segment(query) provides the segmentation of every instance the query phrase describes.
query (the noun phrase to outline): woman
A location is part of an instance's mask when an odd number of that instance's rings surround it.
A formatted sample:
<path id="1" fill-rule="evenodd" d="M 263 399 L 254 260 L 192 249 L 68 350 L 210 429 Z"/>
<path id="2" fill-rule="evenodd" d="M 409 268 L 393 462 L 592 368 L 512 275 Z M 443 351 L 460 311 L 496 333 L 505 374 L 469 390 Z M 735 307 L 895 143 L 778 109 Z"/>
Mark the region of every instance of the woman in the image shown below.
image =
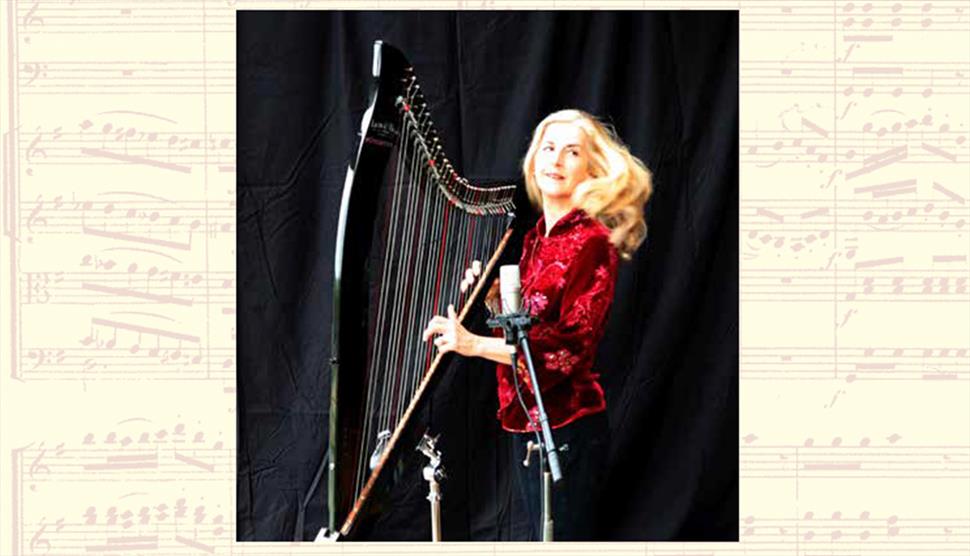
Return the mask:
<path id="1" fill-rule="evenodd" d="M 523 306 L 539 320 L 529 332 L 532 356 L 545 407 L 556 444 L 561 447 L 560 459 L 564 477 L 553 491 L 554 540 L 590 540 L 594 530 L 595 500 L 603 475 L 609 430 L 606 419 L 604 394 L 592 365 L 612 300 L 618 258 L 628 259 L 646 237 L 643 208 L 651 193 L 650 173 L 604 125 L 580 110 L 563 110 L 549 115 L 537 126 L 522 166 L 529 199 L 543 214 L 536 226 L 525 235 L 520 263 Z M 514 349 L 501 338 L 473 335 L 458 322 L 452 305 L 447 316 L 433 317 L 422 335 L 425 341 L 436 334 L 435 345 L 442 351 L 497 361 L 499 417 L 503 428 L 514 436 L 513 471 L 530 518 L 530 535 L 533 540 L 541 538 L 540 481 L 537 456 L 527 468 L 522 465 L 529 439 L 535 441 L 539 426 L 533 387 L 521 357 L 515 373 L 507 363 Z M 461 288 L 469 287 L 480 265 L 472 265 Z M 490 296 L 493 304 L 496 289 L 494 284 Z"/>

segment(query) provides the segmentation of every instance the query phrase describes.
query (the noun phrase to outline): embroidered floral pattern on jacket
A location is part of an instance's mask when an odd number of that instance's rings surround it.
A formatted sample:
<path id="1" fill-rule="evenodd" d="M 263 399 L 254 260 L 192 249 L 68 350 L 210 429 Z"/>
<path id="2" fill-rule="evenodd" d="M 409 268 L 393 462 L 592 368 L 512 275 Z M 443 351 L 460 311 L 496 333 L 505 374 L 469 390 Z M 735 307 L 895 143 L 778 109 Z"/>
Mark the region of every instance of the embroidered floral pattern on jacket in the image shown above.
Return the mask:
<path id="1" fill-rule="evenodd" d="M 543 354 L 545 358 L 545 363 L 546 369 L 568 372 L 579 362 L 580 358 L 572 354 L 567 349 L 560 349 L 560 350 Z"/>
<path id="2" fill-rule="evenodd" d="M 617 251 L 609 242 L 609 230 L 580 209 L 576 209 L 559 219 L 546 238 L 544 220 L 540 219 L 535 228 L 526 234 L 519 266 L 522 283 L 522 296 L 530 312 L 540 319 L 528 333 L 538 380 L 552 428 L 560 427 L 584 415 L 604 411 L 605 403 L 602 389 L 592 368 L 597 345 L 601 337 L 613 295 L 618 259 Z M 511 367 L 500 364 L 497 369 L 499 406 L 498 416 L 506 430 L 519 432 L 534 429 L 517 399 Z M 534 389 L 524 365 L 519 364 L 518 377 L 523 386 L 523 398 L 530 411 L 535 409 Z"/>
<path id="3" fill-rule="evenodd" d="M 524 305 L 532 315 L 540 315 L 548 306 L 548 298 L 540 292 L 533 292 L 532 294 L 526 297 L 526 301 Z"/>

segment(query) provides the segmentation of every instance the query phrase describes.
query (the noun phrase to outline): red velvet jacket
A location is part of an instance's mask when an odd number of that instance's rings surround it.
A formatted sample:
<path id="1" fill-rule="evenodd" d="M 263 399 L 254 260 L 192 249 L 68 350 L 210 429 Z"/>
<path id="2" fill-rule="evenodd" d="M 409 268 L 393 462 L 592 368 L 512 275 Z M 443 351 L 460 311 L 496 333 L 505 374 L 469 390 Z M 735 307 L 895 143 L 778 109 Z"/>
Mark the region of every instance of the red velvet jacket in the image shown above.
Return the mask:
<path id="1" fill-rule="evenodd" d="M 592 368 L 597 346 L 603 332 L 605 321 L 613 296 L 618 260 L 617 250 L 609 241 L 609 229 L 580 209 L 575 209 L 556 222 L 546 238 L 544 218 L 525 235 L 520 266 L 523 306 L 540 319 L 529 332 L 530 347 L 550 426 L 557 429 L 582 416 L 604 411 L 606 406 L 603 391 Z M 498 416 L 505 431 L 520 432 L 536 430 L 530 425 L 516 395 L 511 366 L 499 364 L 497 370 L 499 407 Z M 538 427 L 538 418 L 532 386 L 524 362 L 520 356 L 517 376 L 523 387 L 523 398 Z"/>

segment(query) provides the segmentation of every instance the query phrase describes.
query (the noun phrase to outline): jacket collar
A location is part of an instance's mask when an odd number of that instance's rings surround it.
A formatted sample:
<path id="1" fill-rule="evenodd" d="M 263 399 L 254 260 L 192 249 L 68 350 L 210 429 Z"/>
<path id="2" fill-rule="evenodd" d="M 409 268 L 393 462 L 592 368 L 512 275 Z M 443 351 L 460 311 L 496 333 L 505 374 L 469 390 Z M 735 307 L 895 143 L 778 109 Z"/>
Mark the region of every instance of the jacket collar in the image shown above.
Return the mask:
<path id="1" fill-rule="evenodd" d="M 580 208 L 574 208 L 557 221 L 550 232 L 549 237 L 561 235 L 589 218 L 585 211 Z M 546 228 L 544 215 L 538 221 L 535 228 L 536 232 L 539 237 L 546 237 Z"/>

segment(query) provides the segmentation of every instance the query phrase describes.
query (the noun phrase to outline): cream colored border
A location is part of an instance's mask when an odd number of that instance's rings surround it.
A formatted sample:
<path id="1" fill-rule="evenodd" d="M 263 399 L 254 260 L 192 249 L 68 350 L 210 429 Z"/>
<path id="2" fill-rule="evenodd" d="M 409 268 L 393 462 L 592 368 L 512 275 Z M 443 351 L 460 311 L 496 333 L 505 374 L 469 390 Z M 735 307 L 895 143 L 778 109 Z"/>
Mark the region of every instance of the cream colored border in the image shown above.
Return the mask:
<path id="1" fill-rule="evenodd" d="M 741 9 L 741 232 L 741 498 L 740 543 L 627 543 L 561 546 L 470 544 L 313 545 L 234 543 L 235 148 L 234 129 L 235 9 L 332 9 L 338 4 L 310 2 L 7 0 L 1 4 L 2 238 L 0 245 L 0 369 L 0 554 L 152 553 L 253 554 L 480 552 L 502 554 L 600 551 L 621 554 L 958 554 L 970 551 L 970 307 L 967 223 L 970 182 L 970 5 L 966 1 L 904 2 L 690 2 L 691 9 Z M 581 2 L 389 2 L 339 4 L 347 8 L 587 8 Z M 682 8 L 684 3 L 606 2 L 599 8 Z"/>

